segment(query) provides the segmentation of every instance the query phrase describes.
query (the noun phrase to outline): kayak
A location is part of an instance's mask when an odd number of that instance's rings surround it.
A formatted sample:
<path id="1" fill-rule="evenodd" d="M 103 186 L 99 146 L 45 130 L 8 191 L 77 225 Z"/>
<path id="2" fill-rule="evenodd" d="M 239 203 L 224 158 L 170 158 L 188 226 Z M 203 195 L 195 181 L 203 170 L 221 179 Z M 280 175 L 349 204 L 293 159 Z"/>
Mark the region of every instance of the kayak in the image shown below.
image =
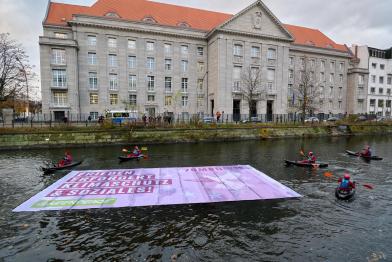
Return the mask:
<path id="1" fill-rule="evenodd" d="M 58 170 L 62 170 L 77 166 L 81 164 L 83 162 L 81 161 L 77 162 L 74 162 L 68 165 L 60 166 L 62 167 L 57 166 L 51 167 L 42 167 L 42 171 L 44 171 L 46 173 L 53 172 Z"/>
<path id="2" fill-rule="evenodd" d="M 144 156 L 142 153 L 141 155 L 137 156 L 131 155 L 133 156 L 129 156 L 123 157 L 122 156 L 118 157 L 121 162 L 123 162 L 133 160 L 139 160 L 145 157 Z"/>
<path id="3" fill-rule="evenodd" d="M 299 161 L 293 161 L 285 160 L 286 165 L 288 166 L 293 165 L 301 167 L 318 168 L 324 168 L 328 167 L 328 165 L 327 163 L 323 163 L 317 162 L 312 164 L 310 163 L 302 163 Z"/>
<path id="4" fill-rule="evenodd" d="M 343 200 L 349 200 L 353 198 L 355 194 L 356 190 L 354 189 L 353 188 L 350 192 L 344 191 L 339 190 L 339 188 L 338 186 L 335 190 L 335 195 L 338 199 Z"/>
<path id="5" fill-rule="evenodd" d="M 367 160 L 383 160 L 383 158 L 377 156 L 373 156 L 369 157 L 360 155 L 359 153 L 347 150 L 346 151 L 346 152 L 348 155 L 360 157 Z"/>

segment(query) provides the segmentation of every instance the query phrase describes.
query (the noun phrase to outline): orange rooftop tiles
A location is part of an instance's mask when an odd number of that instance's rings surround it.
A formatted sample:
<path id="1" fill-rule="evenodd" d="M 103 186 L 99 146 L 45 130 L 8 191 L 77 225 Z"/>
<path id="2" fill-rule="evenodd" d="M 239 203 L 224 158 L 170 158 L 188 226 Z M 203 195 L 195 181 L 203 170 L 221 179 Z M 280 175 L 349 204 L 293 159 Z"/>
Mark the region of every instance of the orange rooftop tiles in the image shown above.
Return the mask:
<path id="1" fill-rule="evenodd" d="M 43 25 L 50 25 L 67 26 L 73 15 L 86 15 L 99 17 L 103 17 L 108 13 L 116 13 L 120 19 L 131 21 L 141 21 L 145 18 L 153 18 L 158 24 L 170 26 L 178 26 L 185 22 L 190 28 L 209 32 L 233 17 L 234 15 L 193 8 L 155 2 L 147 0 L 99 0 L 90 7 L 84 6 L 56 3 L 51 2 L 49 8 L 47 17 Z M 336 43 L 318 30 L 309 28 L 285 24 L 284 26 L 295 38 L 294 44 L 312 46 L 331 49 L 348 52 L 347 46 Z"/>

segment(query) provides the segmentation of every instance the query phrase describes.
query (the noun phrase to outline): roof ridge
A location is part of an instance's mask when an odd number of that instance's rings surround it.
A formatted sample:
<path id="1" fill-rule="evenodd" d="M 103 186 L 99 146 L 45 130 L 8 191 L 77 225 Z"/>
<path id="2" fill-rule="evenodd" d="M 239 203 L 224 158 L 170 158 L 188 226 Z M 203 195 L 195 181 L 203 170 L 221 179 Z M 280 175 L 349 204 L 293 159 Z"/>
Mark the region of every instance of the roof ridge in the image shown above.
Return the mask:
<path id="1" fill-rule="evenodd" d="M 92 6 L 83 5 L 71 4 L 67 3 L 55 2 L 51 0 L 50 3 L 51 4 L 64 5 L 76 7 L 84 7 L 88 8 Z"/>
<path id="2" fill-rule="evenodd" d="M 165 3 L 161 2 L 158 0 L 142 0 L 142 1 L 164 5 L 177 7 L 190 9 L 200 11 L 214 13 L 218 14 L 234 16 L 234 14 L 227 13 L 215 11 L 210 10 L 206 9 L 198 8 L 187 6 L 178 5 L 174 4 Z"/>

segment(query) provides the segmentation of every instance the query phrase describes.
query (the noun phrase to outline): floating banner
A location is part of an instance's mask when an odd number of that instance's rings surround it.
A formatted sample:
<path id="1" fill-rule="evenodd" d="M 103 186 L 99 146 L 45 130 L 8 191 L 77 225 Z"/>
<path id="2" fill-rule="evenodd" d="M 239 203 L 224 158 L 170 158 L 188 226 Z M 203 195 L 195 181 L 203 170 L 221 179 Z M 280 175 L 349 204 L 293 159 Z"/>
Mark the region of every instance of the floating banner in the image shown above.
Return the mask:
<path id="1" fill-rule="evenodd" d="M 111 208 L 145 206 L 202 203 L 273 199 L 302 197 L 297 193 L 250 166 L 215 166 L 211 167 L 165 168 L 124 170 L 74 171 L 70 173 L 55 183 L 13 210 L 15 212 L 49 210 L 86 209 L 93 208 Z"/>

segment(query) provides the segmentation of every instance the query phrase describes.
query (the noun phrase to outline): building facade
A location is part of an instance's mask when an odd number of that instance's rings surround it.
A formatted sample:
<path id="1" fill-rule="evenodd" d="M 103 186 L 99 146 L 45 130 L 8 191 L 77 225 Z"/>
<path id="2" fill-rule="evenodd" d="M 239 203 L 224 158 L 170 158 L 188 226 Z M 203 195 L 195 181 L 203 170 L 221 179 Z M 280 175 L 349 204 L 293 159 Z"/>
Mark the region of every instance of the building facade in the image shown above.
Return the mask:
<path id="1" fill-rule="evenodd" d="M 43 34 L 40 38 L 41 73 L 43 112 L 57 119 L 70 115 L 89 116 L 95 118 L 109 110 L 129 110 L 152 116 L 165 113 L 177 114 L 187 117 L 192 114 L 212 114 L 221 110 L 237 119 L 251 110 L 252 114 L 284 114 L 295 111 L 294 106 L 299 99 L 294 91 L 301 81 L 297 76 L 304 73 L 305 68 L 313 76 L 314 88 L 318 89 L 317 104 L 313 114 L 345 114 L 352 103 L 348 98 L 348 86 L 352 61 L 352 53 L 346 46 L 337 44 L 319 31 L 314 29 L 282 24 L 261 1 L 257 1 L 237 14 L 233 15 L 142 0 L 98 0 L 94 5 L 87 7 L 49 2 L 47 13 L 43 23 Z M 260 74 L 260 91 L 251 103 L 245 99 L 244 72 L 249 68 Z"/>
<path id="2" fill-rule="evenodd" d="M 351 49 L 356 60 L 356 64 L 352 67 L 352 71 L 360 72 L 353 78 L 357 78 L 357 83 L 349 84 L 355 91 L 357 97 L 356 104 L 354 107 L 354 113 L 375 115 L 381 117 L 387 117 L 391 116 L 391 103 L 392 97 L 391 93 L 392 85 L 392 48 L 384 50 L 366 46 L 359 46 L 353 45 Z"/>

